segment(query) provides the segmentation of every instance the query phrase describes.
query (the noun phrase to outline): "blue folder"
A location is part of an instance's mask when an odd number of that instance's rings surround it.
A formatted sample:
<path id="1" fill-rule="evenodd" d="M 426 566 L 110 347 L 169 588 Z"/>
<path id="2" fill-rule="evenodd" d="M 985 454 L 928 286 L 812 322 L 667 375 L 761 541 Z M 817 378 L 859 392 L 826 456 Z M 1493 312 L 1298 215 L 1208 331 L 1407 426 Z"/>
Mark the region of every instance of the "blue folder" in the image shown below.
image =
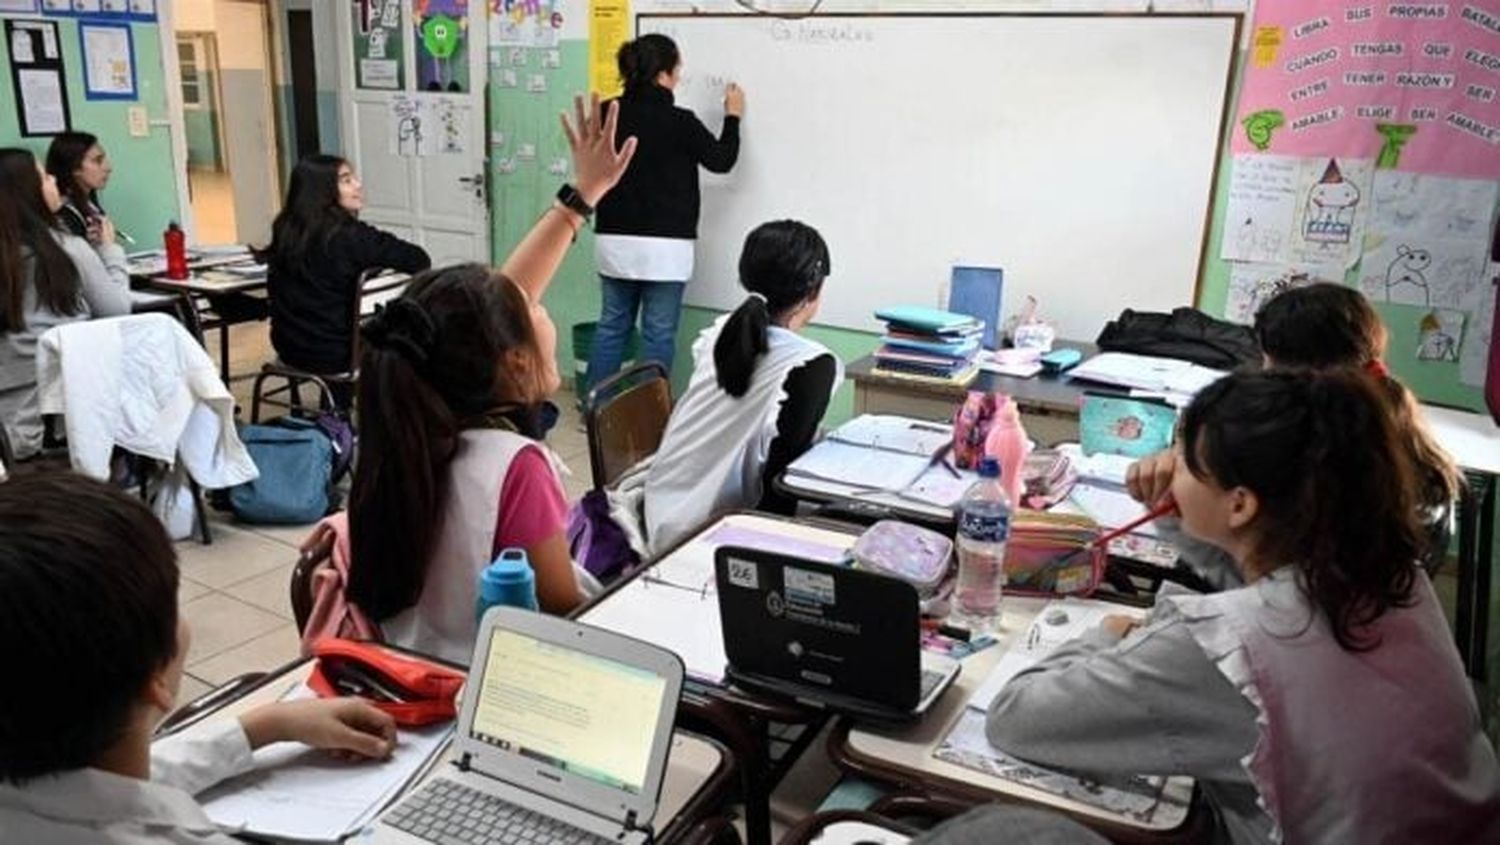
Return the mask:
<path id="1" fill-rule="evenodd" d="M 952 268 L 950 280 L 949 307 L 951 311 L 970 316 L 982 322 L 984 326 L 982 342 L 985 348 L 993 350 L 998 348 L 1003 284 L 1003 272 L 1001 268 L 957 265 Z"/>
<path id="2" fill-rule="evenodd" d="M 968 315 L 924 306 L 902 305 L 879 309 L 874 313 L 878 319 L 911 327 L 927 332 L 934 333 L 961 329 L 974 324 L 974 319 Z"/>

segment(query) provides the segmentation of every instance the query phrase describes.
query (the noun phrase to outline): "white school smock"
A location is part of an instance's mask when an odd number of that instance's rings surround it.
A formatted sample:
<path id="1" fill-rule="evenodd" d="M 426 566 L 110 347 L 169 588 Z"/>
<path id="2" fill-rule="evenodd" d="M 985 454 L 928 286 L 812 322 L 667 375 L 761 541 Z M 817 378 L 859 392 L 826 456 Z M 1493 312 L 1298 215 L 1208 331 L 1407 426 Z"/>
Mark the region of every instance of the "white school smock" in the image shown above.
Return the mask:
<path id="1" fill-rule="evenodd" d="M 1349 652 L 1338 645 L 1324 616 L 1306 598 L 1289 566 L 1243 588 L 1213 595 L 1164 597 L 1179 608 L 1193 637 L 1222 674 L 1257 709 L 1258 742 L 1242 762 L 1276 828 L 1272 838 L 1286 843 L 1401 842 L 1500 842 L 1500 766 L 1482 731 L 1475 699 L 1427 576 L 1418 571 L 1410 607 L 1388 609 L 1368 630 L 1380 643 L 1369 651 Z"/>
<path id="2" fill-rule="evenodd" d="M 762 476 L 782 403 L 787 399 L 784 385 L 788 372 L 818 357 L 832 354 L 824 346 L 777 325 L 768 328 L 768 351 L 757 358 L 749 389 L 742 397 L 732 397 L 717 384 L 713 347 L 729 315 L 725 314 L 701 333 L 692 346 L 695 364 L 688 388 L 676 405 L 646 480 L 644 509 L 648 544 L 653 555 L 662 553 L 721 511 L 754 506 L 762 494 Z M 843 367 L 835 358 L 837 368 L 833 389 L 843 380 Z"/>
<path id="3" fill-rule="evenodd" d="M 151 744 L 151 781 L 90 768 L 74 770 L 31 780 L 21 787 L 0 783 L 0 842 L 63 845 L 140 845 L 166 843 L 229 845 L 239 842 L 219 830 L 192 796 L 228 778 L 251 770 L 254 766 L 248 741 L 238 719 L 224 719 Z"/>

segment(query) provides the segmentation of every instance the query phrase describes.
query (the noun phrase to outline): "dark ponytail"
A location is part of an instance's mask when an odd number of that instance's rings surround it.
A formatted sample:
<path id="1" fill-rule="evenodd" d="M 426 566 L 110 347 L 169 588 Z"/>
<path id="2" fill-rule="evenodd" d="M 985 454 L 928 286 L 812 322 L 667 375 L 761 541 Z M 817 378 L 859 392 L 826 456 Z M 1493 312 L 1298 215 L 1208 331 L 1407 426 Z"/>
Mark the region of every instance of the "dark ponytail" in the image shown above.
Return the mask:
<path id="1" fill-rule="evenodd" d="M 681 62 L 680 52 L 674 41 L 666 35 L 651 33 L 622 44 L 617 54 L 617 64 L 627 95 L 648 89 L 662 72 L 671 73 Z"/>
<path id="2" fill-rule="evenodd" d="M 420 597 L 448 498 L 451 463 L 456 455 L 462 430 L 479 425 L 493 412 L 534 401 L 541 362 L 528 300 L 517 285 L 480 264 L 466 264 L 427 272 L 415 277 L 401 296 L 365 323 L 357 398 L 361 443 L 350 495 L 351 564 L 347 590 L 350 600 L 376 621 L 385 620 L 414 605 Z M 515 366 L 519 352 L 531 365 Z"/>
<path id="3" fill-rule="evenodd" d="M 1417 512 L 1413 465 L 1394 415 L 1373 376 L 1357 370 L 1275 370 L 1233 373 L 1202 390 L 1182 415 L 1183 456 L 1191 474 L 1226 489 L 1244 487 L 1255 493 L 1260 505 L 1253 524 L 1255 556 L 1265 564 L 1295 566 L 1301 589 L 1322 612 L 1340 646 L 1351 652 L 1376 647 L 1365 630 L 1388 610 L 1409 604 L 1424 540 Z"/>
<path id="4" fill-rule="evenodd" d="M 741 397 L 748 391 L 758 357 L 768 351 L 768 332 L 771 324 L 805 302 L 819 295 L 824 280 L 831 270 L 831 260 L 827 246 L 820 234 L 812 227 L 793 219 L 763 223 L 747 236 L 739 262 L 740 283 L 752 294 L 725 320 L 713 350 L 717 384 L 733 397 Z"/>

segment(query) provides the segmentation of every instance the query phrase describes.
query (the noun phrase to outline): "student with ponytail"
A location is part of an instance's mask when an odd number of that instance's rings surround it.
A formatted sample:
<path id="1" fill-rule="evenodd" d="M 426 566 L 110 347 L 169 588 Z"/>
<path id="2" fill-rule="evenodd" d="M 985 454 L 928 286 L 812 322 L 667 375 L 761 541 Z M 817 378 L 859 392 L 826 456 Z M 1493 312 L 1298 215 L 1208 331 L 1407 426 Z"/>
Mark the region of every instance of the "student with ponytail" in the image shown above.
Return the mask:
<path id="1" fill-rule="evenodd" d="M 1420 560 L 1430 573 L 1436 570 L 1446 554 L 1461 476 L 1452 460 L 1437 443 L 1422 420 L 1413 394 L 1390 374 L 1384 362 L 1388 334 L 1373 307 L 1359 291 L 1343 285 L 1321 282 L 1285 291 L 1267 302 L 1255 316 L 1254 327 L 1267 368 L 1358 368 L 1372 375 L 1379 385 L 1416 469 L 1416 500 L 1427 541 L 1422 547 Z M 1133 463 L 1126 478 L 1129 491 L 1140 501 L 1151 505 L 1167 490 L 1175 468 L 1176 456 L 1169 450 Z M 1224 552 L 1186 538 L 1179 545 L 1183 561 L 1219 587 L 1238 585 L 1238 576 Z"/>
<path id="2" fill-rule="evenodd" d="M 1103 778 L 1141 774 L 1191 776 L 1215 812 L 1214 842 L 1500 842 L 1500 764 L 1482 731 L 1477 705 L 1430 581 L 1415 562 L 1427 541 L 1418 514 L 1420 487 L 1405 433 L 1376 377 L 1358 370 L 1272 371 L 1230 375 L 1202 390 L 1184 414 L 1170 491 L 1181 510 L 1183 531 L 1228 551 L 1247 585 L 1207 596 L 1168 589 L 1143 622 L 1117 615 L 1009 681 L 990 706 L 986 735 L 997 748 L 1028 761 Z"/>
<path id="3" fill-rule="evenodd" d="M 699 167 L 714 173 L 728 173 L 735 165 L 739 149 L 739 124 L 745 100 L 738 85 L 728 84 L 724 97 L 724 119 L 716 139 L 692 111 L 674 105 L 673 91 L 681 78 L 682 57 L 675 43 L 663 34 L 646 34 L 621 46 L 617 58 L 625 89 L 617 101 L 621 134 L 639 138 L 639 152 L 618 185 L 599 205 L 594 250 L 602 286 L 602 306 L 584 382 L 590 387 L 618 371 L 639 311 L 644 360 L 657 361 L 671 370 L 684 287 L 694 271 L 694 252 L 700 208 Z"/>
<path id="4" fill-rule="evenodd" d="M 722 317 L 701 333 L 693 346 L 694 369 L 687 390 L 678 401 L 645 481 L 644 513 L 647 541 L 654 554 L 671 547 L 717 512 L 752 507 L 791 515 L 796 503 L 774 493 L 769 482 L 810 446 L 833 391 L 842 379 L 842 365 L 825 347 L 798 334 L 817 313 L 823 283 L 832 266 L 827 245 L 814 228 L 794 220 L 764 223 L 747 236 L 739 262 L 739 278 L 749 295 L 736 310 Z"/>
<path id="5" fill-rule="evenodd" d="M 461 265 L 423 273 L 361 329 L 365 340 L 357 398 L 362 440 L 350 498 L 351 567 L 345 596 L 379 626 L 386 641 L 461 663 L 469 662 L 476 632 L 475 601 L 477 576 L 504 547 L 525 547 L 535 574 L 539 603 L 545 612 L 566 614 L 586 597 L 564 537 L 567 504 L 551 454 L 540 441 L 557 416 L 548 399 L 560 384 L 556 360 L 556 330 L 540 300 L 586 217 L 578 204 L 594 205 L 615 184 L 635 149 L 634 138 L 615 149 L 616 112 L 603 121 L 597 97 L 590 112 L 577 102 L 577 131 L 564 119 L 564 129 L 573 151 L 576 184 L 564 190 L 573 202 L 560 201 L 547 210 L 497 273 L 479 264 Z"/>

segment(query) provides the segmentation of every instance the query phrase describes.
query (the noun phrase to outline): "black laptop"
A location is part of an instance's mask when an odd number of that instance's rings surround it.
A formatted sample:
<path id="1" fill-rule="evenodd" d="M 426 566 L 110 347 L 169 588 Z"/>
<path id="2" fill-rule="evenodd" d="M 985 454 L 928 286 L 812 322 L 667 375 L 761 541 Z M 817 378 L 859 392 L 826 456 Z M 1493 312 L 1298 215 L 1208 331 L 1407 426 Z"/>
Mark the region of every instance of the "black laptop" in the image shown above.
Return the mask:
<path id="1" fill-rule="evenodd" d="M 919 717 L 958 676 L 959 661 L 921 650 L 919 598 L 915 588 L 904 581 L 878 574 L 765 551 L 727 546 L 715 550 L 715 569 L 728 678 L 739 686 L 786 696 L 848 715 L 890 721 L 909 721 Z"/>

